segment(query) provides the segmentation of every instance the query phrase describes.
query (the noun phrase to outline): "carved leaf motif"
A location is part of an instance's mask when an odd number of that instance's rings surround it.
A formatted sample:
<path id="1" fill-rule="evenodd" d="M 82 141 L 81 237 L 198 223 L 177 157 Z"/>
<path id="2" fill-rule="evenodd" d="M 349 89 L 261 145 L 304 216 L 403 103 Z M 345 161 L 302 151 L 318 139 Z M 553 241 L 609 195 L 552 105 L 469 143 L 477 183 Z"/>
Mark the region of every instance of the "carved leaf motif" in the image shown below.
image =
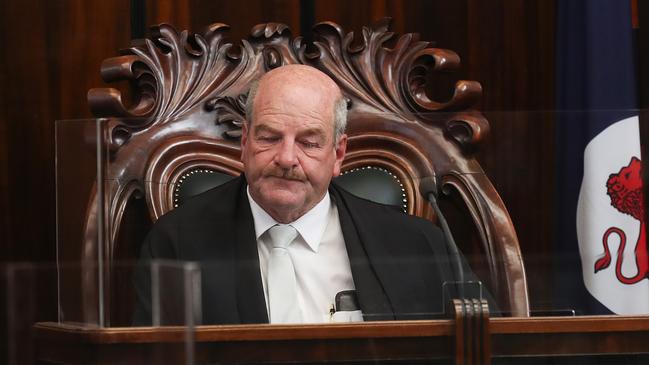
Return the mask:
<path id="1" fill-rule="evenodd" d="M 224 137 L 231 139 L 236 139 L 241 137 L 241 133 L 242 125 L 245 119 L 245 106 L 247 98 L 247 94 L 240 94 L 235 98 L 227 96 L 225 97 L 218 97 L 210 99 L 205 103 L 205 109 L 208 111 L 215 111 L 217 116 L 215 124 L 225 124 L 231 128 L 224 133 Z"/>
<path id="2" fill-rule="evenodd" d="M 398 38 L 392 49 L 387 45 L 394 39 L 394 33 L 388 31 L 390 20 L 386 18 L 371 27 L 364 27 L 359 42 L 354 44 L 354 33 L 345 33 L 336 23 L 324 22 L 314 26 L 316 52 L 303 52 L 300 56 L 301 62 L 313 64 L 332 76 L 348 94 L 380 111 L 393 113 L 406 116 L 410 113 L 455 110 L 469 107 L 475 104 L 481 95 L 481 88 L 478 82 L 460 81 L 456 84 L 451 100 L 444 102 L 433 101 L 425 94 L 426 74 L 433 72 L 446 72 L 456 69 L 459 65 L 459 57 L 452 51 L 432 48 L 430 42 L 419 41 L 419 34 L 406 34 Z"/>
<path id="3" fill-rule="evenodd" d="M 118 91 L 114 89 L 94 89 L 89 92 L 89 102 L 94 114 L 98 116 L 112 116 L 132 118 L 127 124 L 130 129 L 143 129 L 155 124 L 164 124 L 182 117 L 213 95 L 222 94 L 245 71 L 248 60 L 254 56 L 253 48 L 244 45 L 238 55 L 230 54 L 232 44 L 224 42 L 224 33 L 229 27 L 222 24 L 212 24 L 203 35 L 189 35 L 187 31 L 179 33 L 171 26 L 163 24 L 154 28 L 151 39 L 135 41 L 127 51 L 127 55 L 108 59 L 102 66 L 102 77 L 108 82 L 123 80 L 131 80 L 135 102 L 131 108 L 125 106 Z"/>
<path id="4" fill-rule="evenodd" d="M 446 118 L 447 120 L 444 130 L 445 134 L 448 136 L 467 152 L 470 152 L 483 141 L 485 140 L 490 128 L 489 124 L 482 114 L 475 112 L 460 112 Z"/>
<path id="5" fill-rule="evenodd" d="M 301 37 L 292 39 L 290 30 L 286 25 L 278 23 L 260 24 L 252 28 L 249 40 L 243 40 L 238 48 L 225 41 L 225 33 L 229 27 L 220 23 L 213 24 L 201 35 L 177 31 L 167 24 L 154 27 L 150 39 L 135 41 L 123 56 L 108 59 L 102 66 L 102 75 L 106 81 L 130 80 L 134 89 L 132 106 L 126 108 L 119 92 L 114 89 L 94 89 L 89 92 L 89 101 L 95 115 L 125 118 L 119 128 L 121 139 L 116 147 L 124 143 L 124 136 L 153 125 L 168 123 L 185 117 L 201 107 L 215 114 L 216 123 L 229 125 L 226 137 L 237 138 L 243 118 L 243 109 L 239 100 L 247 91 L 246 86 L 269 70 L 287 64 L 302 63 L 311 65 L 330 75 L 341 87 L 356 109 L 368 109 L 393 114 L 405 120 L 416 120 L 444 129 L 447 135 L 465 148 L 477 144 L 489 130 L 485 118 L 467 117 L 463 114 L 454 114 L 452 120 L 435 121 L 425 114 L 431 112 L 464 110 L 475 104 L 481 95 L 480 83 L 470 81 L 457 81 L 449 101 L 433 101 L 426 92 L 429 73 L 451 71 L 459 67 L 459 57 L 452 51 L 432 47 L 430 42 L 420 41 L 418 34 L 406 34 L 397 38 L 389 29 L 390 20 L 386 18 L 369 27 L 363 27 L 359 39 L 355 39 L 353 32 L 346 33 L 338 24 L 324 21 L 314 27 L 314 42 L 307 45 Z"/>
<path id="6" fill-rule="evenodd" d="M 291 42 L 291 32 L 287 25 L 278 23 L 268 23 L 257 25 L 251 29 L 250 43 L 256 52 L 263 55 L 263 64 L 266 71 L 288 64 L 293 64 L 300 63 L 297 57 L 297 51 L 299 48 L 299 42 Z M 296 40 L 301 39 L 299 36 Z"/>

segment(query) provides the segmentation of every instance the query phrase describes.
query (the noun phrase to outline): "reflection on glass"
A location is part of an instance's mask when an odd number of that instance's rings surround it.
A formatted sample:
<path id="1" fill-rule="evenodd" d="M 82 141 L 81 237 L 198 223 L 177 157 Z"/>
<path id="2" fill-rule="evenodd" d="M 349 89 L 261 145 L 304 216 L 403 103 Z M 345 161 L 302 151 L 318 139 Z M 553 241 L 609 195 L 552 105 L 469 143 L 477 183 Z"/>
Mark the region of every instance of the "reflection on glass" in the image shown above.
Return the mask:
<path id="1" fill-rule="evenodd" d="M 342 164 L 344 174 L 335 180 L 336 188 L 328 192 L 337 212 L 352 283 L 326 292 L 327 300 L 302 295 L 298 300 L 316 307 L 322 321 L 359 318 L 340 314 L 356 310 L 338 310 L 336 295 L 352 289 L 359 308 L 368 307 L 362 314 L 363 320 L 417 317 L 413 313 L 429 318 L 442 318 L 447 298 L 441 283 L 455 281 L 454 264 L 442 263 L 446 251 L 428 258 L 416 250 L 401 254 L 408 230 L 393 220 L 375 221 L 348 203 L 359 197 L 436 220 L 426 200 L 428 184 L 438 193 L 439 205 L 470 271 L 484 284 L 482 297 L 492 297 L 493 310 L 504 316 L 520 313 L 514 295 L 527 287 L 530 315 L 574 315 L 611 312 L 618 304 L 631 308 L 631 313 L 643 313 L 644 303 L 634 292 L 645 287 L 641 211 L 628 204 L 640 201 L 638 186 L 640 159 L 619 160 L 617 164 L 598 176 L 599 182 L 583 187 L 596 192 L 598 197 L 579 200 L 579 183 L 574 197 L 556 195 L 566 171 L 557 168 L 569 164 L 554 146 L 512 142 L 502 145 L 486 138 L 474 158 L 452 170 L 413 175 L 411 170 L 393 169 L 397 157 L 413 157 L 397 148 L 398 141 L 363 140 L 350 137 L 350 149 L 380 145 L 395 156 L 391 165 L 382 160 L 376 165 L 355 163 L 351 158 Z M 192 309 L 194 323 L 270 323 L 264 254 L 256 243 L 264 243 L 265 233 L 257 234 L 250 212 L 232 208 L 248 198 L 244 180 L 240 179 L 239 141 L 222 139 L 217 126 L 206 135 L 166 140 L 156 135 L 127 137 L 120 128 L 143 123 L 125 119 L 64 121 L 57 123 L 57 231 L 60 320 L 104 327 L 132 324 L 136 296 L 119 294 L 120 288 L 133 285 L 136 259 L 152 239 L 168 239 L 172 252 L 154 252 L 151 258 L 170 259 L 197 263 L 195 270 L 200 273 Z M 492 133 L 518 129 L 549 136 L 557 129 L 580 125 L 595 112 L 508 112 L 490 111 L 482 113 L 471 112 L 423 114 L 412 117 L 425 123 L 460 128 L 444 137 L 450 145 L 461 142 L 461 128 L 488 122 Z M 152 307 L 148 322 L 158 325 L 180 321 L 164 317 L 172 305 L 162 300 L 182 291 L 164 273 L 158 273 L 158 309 Z M 568 201 L 580 204 L 583 224 L 605 214 L 607 225 L 571 236 L 565 230 L 578 224 L 575 218 L 557 218 Z M 161 231 L 150 227 L 165 213 L 176 211 L 175 217 L 199 206 L 205 210 L 173 222 Z M 604 290 L 615 292 L 616 304 L 601 300 L 598 309 L 582 300 Z M 397 115 L 374 113 L 354 118 L 380 118 L 386 126 L 402 124 Z M 211 314 L 212 310 L 237 314 L 225 319 Z M 433 282 L 419 286 L 418 277 L 438 277 Z M 119 261 L 132 268 L 115 276 Z M 439 267 L 449 266 L 453 277 L 446 278 Z M 522 257 L 505 249 L 519 245 Z M 239 308 L 239 296 L 250 299 L 249 304 Z M 512 274 L 513 262 L 518 257 L 519 274 Z M 387 239 L 398 242 L 388 248 L 379 243 Z M 630 190 L 628 196 L 615 195 L 618 188 Z M 584 275 L 592 278 L 589 289 L 581 280 Z M 639 128 L 641 120 L 632 117 L 633 128 Z M 590 242 L 587 251 L 577 241 Z M 512 231 L 504 230 L 511 216 Z M 423 293 L 438 292 L 433 300 Z M 129 302 L 125 305 L 117 304 L 117 297 Z M 310 245 L 301 232 L 301 244 Z M 527 155 L 523 165 L 517 155 Z M 351 196 L 336 190 L 350 190 Z M 596 158 L 593 167 L 604 161 Z M 220 253 L 210 253 L 215 245 Z"/>
<path id="2" fill-rule="evenodd" d="M 56 301 L 51 299 L 56 297 L 56 266 L 43 263 L 39 264 L 33 263 L 10 263 L 0 266 L 0 297 L 2 301 L 0 305 L 0 328 L 3 334 L 0 338 L 0 363 L 11 365 L 30 364 L 35 362 L 35 356 L 37 347 L 34 342 L 32 326 L 37 322 L 56 320 L 57 312 Z"/>

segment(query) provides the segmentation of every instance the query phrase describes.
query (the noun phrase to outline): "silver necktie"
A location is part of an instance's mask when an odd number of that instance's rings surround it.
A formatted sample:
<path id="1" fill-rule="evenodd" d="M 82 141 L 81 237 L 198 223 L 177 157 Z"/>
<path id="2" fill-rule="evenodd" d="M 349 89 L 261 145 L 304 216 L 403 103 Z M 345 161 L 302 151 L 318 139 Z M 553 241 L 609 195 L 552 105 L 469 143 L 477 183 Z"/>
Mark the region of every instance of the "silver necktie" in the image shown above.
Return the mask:
<path id="1" fill-rule="evenodd" d="M 302 323 L 302 318 L 301 310 L 299 307 L 297 295 L 297 285 L 294 265 L 287 249 L 288 247 L 298 235 L 297 229 L 289 225 L 275 225 L 268 230 L 269 235 L 272 243 L 272 247 L 268 265 L 268 275 L 267 280 L 269 304 L 270 323 Z"/>

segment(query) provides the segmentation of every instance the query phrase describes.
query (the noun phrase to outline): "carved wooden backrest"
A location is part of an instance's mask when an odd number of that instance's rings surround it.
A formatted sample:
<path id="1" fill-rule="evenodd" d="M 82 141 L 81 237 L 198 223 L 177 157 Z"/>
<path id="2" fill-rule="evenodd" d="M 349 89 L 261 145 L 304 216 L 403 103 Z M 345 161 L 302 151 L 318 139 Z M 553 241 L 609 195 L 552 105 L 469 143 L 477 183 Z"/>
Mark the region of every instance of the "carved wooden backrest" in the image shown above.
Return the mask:
<path id="1" fill-rule="evenodd" d="M 91 212 L 86 229 L 87 238 L 82 251 L 87 259 L 94 260 L 96 253 L 93 231 L 102 230 L 105 234 L 103 280 L 111 294 L 111 263 L 121 248 L 118 238 L 125 208 L 133 196 L 143 196 L 152 222 L 174 206 L 173 185 L 190 170 L 206 168 L 232 175 L 241 173 L 239 140 L 246 96 L 250 84 L 270 69 L 286 64 L 299 63 L 311 65 L 330 75 L 351 102 L 348 126 L 348 151 L 342 170 L 373 166 L 387 169 L 401 181 L 408 201 L 407 212 L 434 220 L 434 214 L 419 188 L 420 183 L 432 184 L 439 191 L 453 191 L 463 201 L 476 227 L 490 275 L 488 280 L 503 309 L 519 316 L 528 315 L 527 286 L 517 237 L 509 216 L 499 196 L 473 155 L 475 148 L 488 134 L 489 124 L 479 112 L 471 109 L 481 95 L 481 85 L 473 81 L 457 81 L 450 100 L 443 102 L 431 100 L 425 90 L 429 74 L 451 71 L 459 66 L 459 57 L 452 51 L 435 48 L 428 42 L 420 41 L 417 34 L 406 34 L 397 38 L 389 29 L 389 20 L 384 20 L 371 27 L 364 27 L 358 39 L 330 21 L 314 26 L 314 42 L 307 45 L 302 37 L 292 38 L 288 26 L 274 22 L 253 27 L 249 38 L 237 46 L 225 41 L 226 24 L 213 24 L 202 34 L 179 33 L 169 25 L 156 26 L 148 39 L 135 41 L 121 56 L 105 60 L 100 70 L 106 82 L 128 80 L 132 87 L 132 105 L 126 106 L 119 92 L 111 88 L 93 89 L 87 94 L 91 108 L 97 117 L 113 117 L 106 132 L 110 161 L 109 174 L 121 183 L 109 185 L 104 192 L 104 226 L 99 228 Z"/>

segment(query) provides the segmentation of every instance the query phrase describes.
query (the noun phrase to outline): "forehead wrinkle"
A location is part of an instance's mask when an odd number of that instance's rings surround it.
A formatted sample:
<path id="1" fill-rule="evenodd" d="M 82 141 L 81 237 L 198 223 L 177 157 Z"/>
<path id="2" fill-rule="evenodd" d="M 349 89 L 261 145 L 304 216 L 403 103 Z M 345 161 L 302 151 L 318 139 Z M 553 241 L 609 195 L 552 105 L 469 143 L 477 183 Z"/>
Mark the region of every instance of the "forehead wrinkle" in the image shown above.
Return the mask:
<path id="1" fill-rule="evenodd" d="M 307 127 L 306 129 L 298 130 L 296 134 L 298 137 L 313 136 L 326 136 L 326 130 L 318 126 L 315 127 Z M 262 123 L 253 125 L 252 129 L 254 133 L 265 132 L 276 133 L 280 133 L 283 131 L 279 128 L 275 128 L 271 125 Z"/>
<path id="2" fill-rule="evenodd" d="M 331 79 L 320 77 L 322 75 L 303 75 L 304 77 L 299 77 L 286 73 L 269 75 L 266 79 L 261 80 L 255 100 L 255 104 L 259 105 L 262 102 L 271 102 L 288 107 L 301 107 L 304 95 L 317 95 L 322 102 L 328 104 L 333 104 L 342 95 L 337 85 Z"/>
<path id="3" fill-rule="evenodd" d="M 333 131 L 335 127 L 334 106 L 341 94 L 340 90 L 333 80 L 319 71 L 309 68 L 284 66 L 284 67 L 270 71 L 260 81 L 254 100 L 254 107 L 250 119 L 273 123 L 283 121 L 293 123 L 304 118 L 304 124 L 321 124 L 326 131 L 330 126 Z"/>
<path id="4" fill-rule="evenodd" d="M 266 124 L 261 124 L 257 123 L 252 126 L 252 127 L 255 132 L 260 132 L 267 131 L 275 133 L 279 132 L 279 129 L 278 129 Z"/>
<path id="5" fill-rule="evenodd" d="M 296 65 L 288 65 L 270 71 L 261 77 L 261 84 L 270 84 L 275 83 L 279 85 L 302 85 L 311 89 L 318 89 L 318 92 L 340 93 L 340 89 L 336 83 L 327 75 L 321 71 L 313 67 Z"/>
<path id="6" fill-rule="evenodd" d="M 317 107 L 306 109 L 303 104 L 293 103 L 288 103 L 287 100 L 276 100 L 270 99 L 268 100 L 261 100 L 254 112 L 253 119 L 258 120 L 262 117 L 262 119 L 268 121 L 302 119 L 327 124 L 333 123 L 333 108 L 319 111 Z M 322 113 L 326 111 L 326 115 Z"/>
<path id="7" fill-rule="evenodd" d="M 280 133 L 282 130 L 282 128 L 277 128 L 273 127 L 274 122 L 268 121 L 264 122 L 264 121 L 259 122 L 259 121 L 253 125 L 252 128 L 255 132 L 263 131 L 267 131 L 275 133 Z M 314 126 L 306 126 L 305 128 L 298 130 L 296 134 L 302 136 L 306 135 L 321 134 L 323 135 L 326 134 L 326 129 L 319 125 Z M 304 126 L 304 124 L 301 125 Z"/>
<path id="8" fill-rule="evenodd" d="M 311 120 L 316 121 L 320 121 L 326 124 L 328 119 L 319 112 L 313 109 L 305 110 L 298 112 L 288 112 L 279 108 L 260 108 L 258 113 L 256 111 L 254 119 L 258 119 L 261 115 L 264 119 L 277 120 L 281 118 L 284 119 L 297 119 L 303 117 L 307 117 Z"/>

